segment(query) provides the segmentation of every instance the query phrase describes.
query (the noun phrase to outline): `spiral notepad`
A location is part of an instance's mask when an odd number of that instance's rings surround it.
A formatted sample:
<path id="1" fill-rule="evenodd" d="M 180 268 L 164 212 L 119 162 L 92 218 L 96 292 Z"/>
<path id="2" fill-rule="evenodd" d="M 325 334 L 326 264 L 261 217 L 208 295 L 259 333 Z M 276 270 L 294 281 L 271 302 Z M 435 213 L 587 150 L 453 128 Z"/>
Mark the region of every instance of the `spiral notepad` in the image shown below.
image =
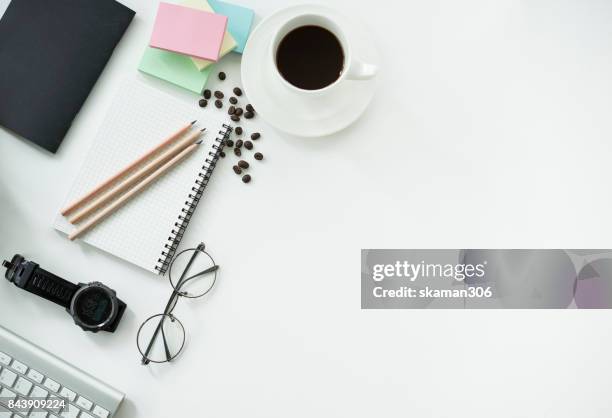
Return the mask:
<path id="1" fill-rule="evenodd" d="M 231 127 L 212 109 L 203 110 L 192 104 L 185 103 L 155 89 L 138 80 L 130 80 L 121 87 L 65 202 L 73 201 L 125 166 L 181 127 L 193 120 L 198 120 L 194 129 L 206 128 L 202 145 L 190 156 L 82 237 L 85 242 L 155 273 L 164 274 L 205 191 L 223 147 L 224 140 L 231 132 Z M 65 233 L 71 233 L 75 227 L 59 214 L 53 227 Z"/>

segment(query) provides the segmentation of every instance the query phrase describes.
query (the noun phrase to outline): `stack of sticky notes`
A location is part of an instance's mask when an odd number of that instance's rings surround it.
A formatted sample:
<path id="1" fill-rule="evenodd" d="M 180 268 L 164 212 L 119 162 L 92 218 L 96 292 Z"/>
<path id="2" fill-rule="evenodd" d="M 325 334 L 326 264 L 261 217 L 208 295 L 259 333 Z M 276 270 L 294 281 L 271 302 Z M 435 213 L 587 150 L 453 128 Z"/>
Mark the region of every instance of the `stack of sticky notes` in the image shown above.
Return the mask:
<path id="1" fill-rule="evenodd" d="M 140 71 L 160 78 L 197 93 L 202 93 L 214 64 L 231 51 L 242 53 L 249 35 L 254 15 L 253 11 L 247 8 L 220 1 L 194 0 L 182 0 L 181 4 L 160 3 L 149 45 L 146 49 L 139 67 Z"/>

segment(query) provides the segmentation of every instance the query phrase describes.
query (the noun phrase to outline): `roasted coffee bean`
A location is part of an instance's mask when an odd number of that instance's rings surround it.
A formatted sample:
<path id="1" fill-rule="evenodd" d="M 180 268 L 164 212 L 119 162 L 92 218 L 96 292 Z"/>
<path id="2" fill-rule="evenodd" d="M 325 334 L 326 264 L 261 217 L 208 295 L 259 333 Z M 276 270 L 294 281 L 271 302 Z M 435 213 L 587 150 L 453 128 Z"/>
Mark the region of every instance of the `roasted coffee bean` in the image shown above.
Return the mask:
<path id="1" fill-rule="evenodd" d="M 209 102 L 205 99 L 200 99 L 198 103 L 200 107 L 206 107 L 208 103 Z"/>
<path id="2" fill-rule="evenodd" d="M 239 157 L 241 156 L 241 152 L 240 148 L 234 148 L 234 154 Z"/>
<path id="3" fill-rule="evenodd" d="M 240 117 L 234 114 L 234 115 L 231 116 L 231 120 L 235 122 L 239 122 L 240 121 Z"/>
<path id="4" fill-rule="evenodd" d="M 226 139 L 225 141 L 225 145 L 229 147 L 232 147 L 234 145 L 234 141 L 230 139 Z"/>
<path id="5" fill-rule="evenodd" d="M 238 162 L 238 166 L 241 168 L 245 169 L 249 168 L 249 166 L 248 162 L 244 161 L 245 160 L 241 160 Z"/>
<path id="6" fill-rule="evenodd" d="M 236 112 L 234 113 L 238 116 L 241 116 L 243 113 L 243 109 L 239 107 L 237 109 L 236 107 Z"/>
<path id="7" fill-rule="evenodd" d="M 230 97 L 229 101 L 230 103 L 235 105 L 235 104 L 239 103 L 238 102 L 237 98 L 232 96 L 233 97 Z"/>
<path id="8" fill-rule="evenodd" d="M 256 132 L 252 134 L 251 135 L 251 139 L 253 140 L 257 140 L 261 137 L 260 133 Z"/>
<path id="9" fill-rule="evenodd" d="M 211 91 L 212 90 L 207 89 L 205 90 L 204 91 L 203 95 L 205 99 L 210 99 L 212 94 Z"/>
<path id="10" fill-rule="evenodd" d="M 236 127 L 235 132 L 238 135 L 242 135 L 243 133 L 243 128 L 239 126 L 240 127 Z"/>
<path id="11" fill-rule="evenodd" d="M 257 152 L 254 154 L 254 158 L 257 160 L 262 160 L 263 158 L 263 154 L 259 152 Z"/>
<path id="12" fill-rule="evenodd" d="M 224 98 L 224 94 L 220 91 L 216 91 L 215 90 L 214 95 L 217 99 L 220 99 Z"/>
<path id="13" fill-rule="evenodd" d="M 223 107 L 223 104 L 221 100 L 217 99 L 216 101 L 215 99 L 215 106 L 220 109 Z"/>
<path id="14" fill-rule="evenodd" d="M 222 79 L 222 81 L 226 79 L 226 74 L 223 72 L 219 72 L 218 76 L 221 81 Z"/>
<path id="15" fill-rule="evenodd" d="M 250 103 L 246 105 L 246 110 L 250 112 L 255 112 L 255 110 L 253 106 Z"/>
<path id="16" fill-rule="evenodd" d="M 225 158 L 226 156 L 225 152 L 223 151 L 222 150 L 219 154 L 221 158 Z"/>
<path id="17" fill-rule="evenodd" d="M 235 112 L 235 108 L 234 106 L 230 106 L 228 109 L 228 113 L 229 115 L 233 115 Z"/>
<path id="18" fill-rule="evenodd" d="M 238 173 L 238 175 L 242 173 L 242 169 L 237 165 L 235 165 L 233 166 L 233 170 L 237 175 Z"/>
<path id="19" fill-rule="evenodd" d="M 235 146 L 238 148 L 241 148 L 243 144 L 243 140 L 242 139 L 238 139 L 236 142 Z"/>
<path id="20" fill-rule="evenodd" d="M 239 87 L 235 87 L 233 90 L 233 93 L 237 96 L 242 96 L 242 91 Z"/>
<path id="21" fill-rule="evenodd" d="M 244 115 L 244 116 L 246 119 L 250 119 L 254 117 L 254 113 L 250 111 L 247 111 Z"/>
<path id="22" fill-rule="evenodd" d="M 253 144 L 252 142 L 247 140 L 247 141 L 244 142 L 244 147 L 249 150 L 252 150 L 253 148 Z"/>
<path id="23" fill-rule="evenodd" d="M 251 180 L 251 176 L 247 174 L 242 177 L 242 181 L 245 183 L 249 183 Z"/>

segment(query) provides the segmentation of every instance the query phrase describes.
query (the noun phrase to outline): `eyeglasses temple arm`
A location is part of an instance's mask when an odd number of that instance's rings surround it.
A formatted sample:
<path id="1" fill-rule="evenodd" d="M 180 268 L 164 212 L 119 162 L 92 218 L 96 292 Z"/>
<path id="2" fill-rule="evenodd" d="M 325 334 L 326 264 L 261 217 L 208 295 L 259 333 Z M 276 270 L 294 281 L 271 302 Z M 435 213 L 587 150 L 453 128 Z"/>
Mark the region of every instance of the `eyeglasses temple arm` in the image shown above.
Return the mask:
<path id="1" fill-rule="evenodd" d="M 163 327 L 162 326 L 161 330 L 163 342 L 167 360 L 168 362 L 171 360 L 171 356 L 172 357 L 168 346 L 166 337 L 165 332 Z"/>
<path id="2" fill-rule="evenodd" d="M 219 269 L 219 267 L 220 266 L 216 265 L 205 270 L 187 278 L 188 279 L 184 279 L 180 284 L 180 286 L 182 286 L 189 281 L 193 279 L 208 273 L 213 272 Z M 177 286 L 179 289 L 181 288 Z"/>
<path id="3" fill-rule="evenodd" d="M 160 331 L 161 331 L 164 339 L 164 343 L 166 347 L 166 352 L 168 352 L 166 339 L 163 333 L 163 324 L 166 318 L 166 315 L 171 314 L 172 310 L 170 308 L 174 301 L 179 295 L 177 291 L 173 291 L 172 295 L 166 306 L 164 313 L 161 317 L 158 325 L 149 343 L 141 361 L 142 364 L 145 365 L 149 364 L 148 356 L 155 342 Z"/>

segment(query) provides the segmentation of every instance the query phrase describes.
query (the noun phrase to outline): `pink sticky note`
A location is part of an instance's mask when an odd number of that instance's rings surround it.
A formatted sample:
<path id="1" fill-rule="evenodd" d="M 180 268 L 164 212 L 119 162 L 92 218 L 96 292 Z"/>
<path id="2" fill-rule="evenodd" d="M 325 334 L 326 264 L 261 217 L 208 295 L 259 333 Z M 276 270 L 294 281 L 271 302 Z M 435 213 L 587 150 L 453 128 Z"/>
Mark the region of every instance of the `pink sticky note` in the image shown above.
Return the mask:
<path id="1" fill-rule="evenodd" d="M 220 51 L 227 25 L 227 16 L 206 12 L 188 7 L 160 2 L 152 35 L 149 46 L 195 57 L 214 61 L 218 61 Z"/>

